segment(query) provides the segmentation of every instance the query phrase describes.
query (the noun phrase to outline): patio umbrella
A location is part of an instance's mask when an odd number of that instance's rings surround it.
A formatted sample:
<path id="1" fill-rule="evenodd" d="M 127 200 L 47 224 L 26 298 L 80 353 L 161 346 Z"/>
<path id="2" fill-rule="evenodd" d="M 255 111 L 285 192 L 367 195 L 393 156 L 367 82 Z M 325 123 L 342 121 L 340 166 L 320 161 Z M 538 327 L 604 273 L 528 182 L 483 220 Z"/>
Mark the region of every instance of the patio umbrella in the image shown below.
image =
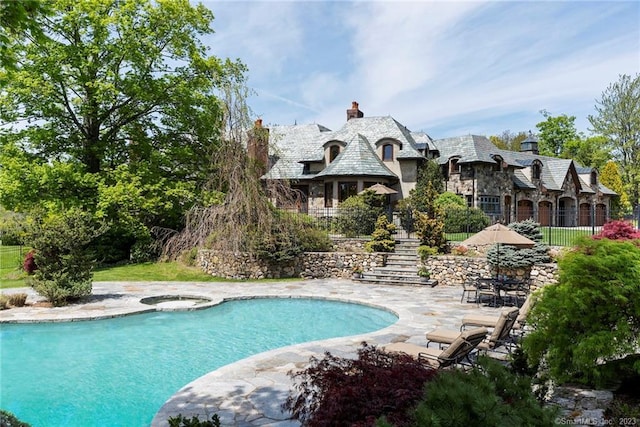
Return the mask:
<path id="1" fill-rule="evenodd" d="M 361 193 L 368 190 L 374 191 L 374 193 L 380 195 L 384 195 L 397 194 L 398 192 L 382 184 L 378 183 L 371 186 L 360 192 Z"/>
<path id="2" fill-rule="evenodd" d="M 514 246 L 521 248 L 530 248 L 534 246 L 536 242 L 499 223 L 488 227 L 461 242 L 462 245 L 468 245 L 479 246 L 493 244 L 497 244 L 497 253 L 498 263 L 497 268 L 499 274 L 500 250 L 500 245 L 502 244 Z"/>

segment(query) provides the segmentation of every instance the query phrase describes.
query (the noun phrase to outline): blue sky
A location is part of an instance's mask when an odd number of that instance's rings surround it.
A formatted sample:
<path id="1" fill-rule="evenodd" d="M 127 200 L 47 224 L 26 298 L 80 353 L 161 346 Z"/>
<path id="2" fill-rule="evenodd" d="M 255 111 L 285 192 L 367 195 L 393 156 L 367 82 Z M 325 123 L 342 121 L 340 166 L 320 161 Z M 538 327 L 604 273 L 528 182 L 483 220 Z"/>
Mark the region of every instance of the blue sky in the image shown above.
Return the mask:
<path id="1" fill-rule="evenodd" d="M 248 100 L 254 114 L 267 124 L 320 123 L 332 129 L 341 128 L 352 101 L 358 101 L 365 116 L 390 116 L 414 131 L 425 131 L 434 138 L 471 134 L 496 135 L 505 131 L 536 131 L 535 124 L 545 119 L 539 112 L 544 109 L 555 115 L 575 115 L 578 130 L 589 134 L 587 116 L 595 113 L 594 105 L 608 85 L 618 80 L 620 74 L 634 75 L 640 72 L 640 1 L 548 1 L 532 2 L 510 1 L 420 1 L 410 2 L 384 1 L 207 1 L 203 2 L 215 15 L 214 34 L 203 39 L 213 55 L 241 59 L 248 67 L 248 85 L 257 93 Z"/>

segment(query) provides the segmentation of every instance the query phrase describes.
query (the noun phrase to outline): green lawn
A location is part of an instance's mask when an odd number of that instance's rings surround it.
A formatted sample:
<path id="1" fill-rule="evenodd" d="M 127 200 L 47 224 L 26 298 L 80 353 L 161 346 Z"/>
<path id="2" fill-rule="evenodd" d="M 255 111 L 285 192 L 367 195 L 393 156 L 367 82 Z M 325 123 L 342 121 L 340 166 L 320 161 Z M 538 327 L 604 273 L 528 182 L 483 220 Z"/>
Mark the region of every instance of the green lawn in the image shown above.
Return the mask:
<path id="1" fill-rule="evenodd" d="M 94 272 L 94 281 L 172 281 L 213 282 L 232 281 L 206 274 L 196 267 L 190 267 L 178 262 L 162 262 L 150 263 L 130 264 L 98 269 Z M 26 275 L 22 269 L 22 259 L 26 249 L 22 248 L 22 254 L 18 246 L 0 246 L 0 289 L 20 287 L 27 286 L 25 282 Z M 301 280 L 298 278 L 290 279 L 265 279 L 260 281 Z"/>
<path id="2" fill-rule="evenodd" d="M 15 246 L 0 246 L 0 288 L 19 287 L 24 286 L 24 279 L 26 275 L 22 270 L 22 263 L 24 254 L 28 250 L 23 247 Z"/>
<path id="3" fill-rule="evenodd" d="M 130 264 L 106 268 L 97 269 L 94 273 L 94 281 L 194 281 L 205 282 L 228 281 L 207 274 L 195 267 L 186 266 L 178 262 L 162 262 L 153 263 Z"/>

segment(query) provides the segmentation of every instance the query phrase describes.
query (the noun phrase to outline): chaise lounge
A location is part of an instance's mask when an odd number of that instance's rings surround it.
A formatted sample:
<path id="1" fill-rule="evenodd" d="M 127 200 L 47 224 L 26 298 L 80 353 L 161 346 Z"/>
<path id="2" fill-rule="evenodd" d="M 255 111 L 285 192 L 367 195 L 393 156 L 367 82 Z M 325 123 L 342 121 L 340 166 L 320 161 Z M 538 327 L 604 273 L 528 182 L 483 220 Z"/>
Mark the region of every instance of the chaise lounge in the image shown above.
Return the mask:
<path id="1" fill-rule="evenodd" d="M 470 355 L 486 337 L 488 332 L 486 328 L 482 327 L 467 330 L 459 333 L 446 349 L 439 349 L 422 346 L 416 344 L 403 342 L 387 344 L 381 348 L 388 352 L 397 352 L 407 354 L 435 368 L 443 368 L 454 365 L 461 364 L 465 360 L 471 363 Z"/>

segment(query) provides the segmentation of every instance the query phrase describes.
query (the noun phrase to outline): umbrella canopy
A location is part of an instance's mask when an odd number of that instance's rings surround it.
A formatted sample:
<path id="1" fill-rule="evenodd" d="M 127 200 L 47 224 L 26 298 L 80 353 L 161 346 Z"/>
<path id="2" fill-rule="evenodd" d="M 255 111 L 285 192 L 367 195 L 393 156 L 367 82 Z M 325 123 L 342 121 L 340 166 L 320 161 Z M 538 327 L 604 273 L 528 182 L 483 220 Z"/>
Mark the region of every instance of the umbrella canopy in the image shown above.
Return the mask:
<path id="1" fill-rule="evenodd" d="M 532 248 L 536 242 L 501 224 L 494 224 L 471 236 L 462 242 L 460 243 L 463 245 L 472 245 L 477 246 L 493 244 L 502 244 L 516 246 L 522 248 Z"/>
<path id="2" fill-rule="evenodd" d="M 360 192 L 359 194 L 363 193 L 365 191 L 369 190 L 374 191 L 375 194 L 382 195 L 387 195 L 399 193 L 397 191 L 390 188 L 382 184 L 378 183 L 371 186 Z"/>

